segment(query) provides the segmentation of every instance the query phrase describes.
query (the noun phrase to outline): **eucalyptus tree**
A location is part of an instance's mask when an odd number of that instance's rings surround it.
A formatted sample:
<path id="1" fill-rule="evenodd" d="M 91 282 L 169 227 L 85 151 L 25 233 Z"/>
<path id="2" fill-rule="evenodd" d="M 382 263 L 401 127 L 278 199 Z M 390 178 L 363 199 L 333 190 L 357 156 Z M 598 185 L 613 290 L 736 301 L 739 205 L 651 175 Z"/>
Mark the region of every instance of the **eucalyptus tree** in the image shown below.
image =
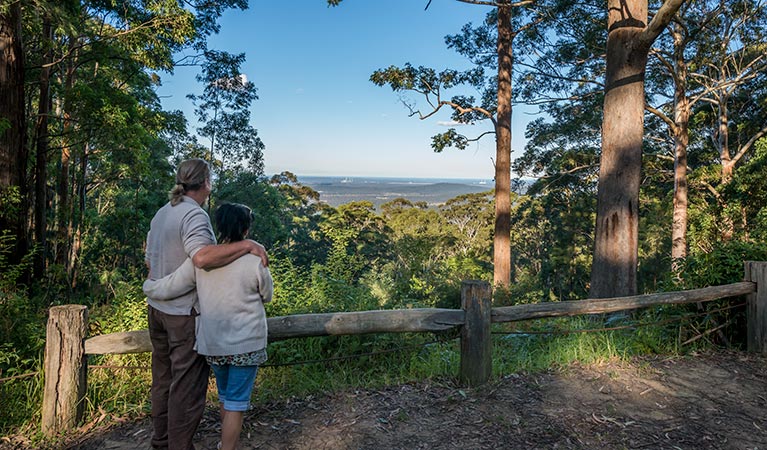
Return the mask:
<path id="1" fill-rule="evenodd" d="M 699 73 L 690 74 L 704 87 L 706 95 L 704 100 L 712 106 L 716 123 L 712 136 L 712 142 L 720 155 L 721 171 L 721 183 L 725 184 L 732 180 L 734 167 L 752 148 L 756 141 L 767 134 L 767 123 L 764 119 L 765 108 L 761 97 L 753 95 L 764 91 L 757 87 L 764 82 L 764 74 L 767 70 L 767 7 L 763 0 L 741 0 L 727 5 L 726 10 L 709 23 L 707 29 L 710 38 L 701 42 L 698 51 L 710 54 Z"/>
<path id="2" fill-rule="evenodd" d="M 21 0 L 9 3 L 5 2 L 0 8 L 0 205 L 5 212 L 0 217 L 0 233 L 8 232 L 16 239 L 8 262 L 17 263 L 26 252 L 25 221 L 26 213 L 23 200 L 27 193 L 26 173 L 27 153 L 27 142 L 24 85 L 24 56 L 22 42 L 22 17 Z"/>
<path id="3" fill-rule="evenodd" d="M 671 247 L 672 272 L 679 272 L 681 264 L 687 253 L 688 191 L 688 153 L 690 120 L 693 107 L 701 99 L 700 92 L 694 93 L 690 84 L 689 75 L 690 68 L 695 66 L 690 61 L 696 56 L 692 45 L 700 35 L 701 29 L 717 15 L 724 13 L 722 5 L 713 5 L 705 1 L 690 1 L 681 7 L 670 25 L 668 35 L 660 37 L 651 53 L 656 64 L 650 63 L 651 67 L 657 68 L 655 76 L 648 77 L 648 87 L 649 91 L 647 109 L 665 123 L 668 128 L 673 145 L 672 157 L 674 165 L 673 170 L 673 185 Z M 658 106 L 653 106 L 653 98 L 659 98 L 665 102 Z"/>
<path id="4" fill-rule="evenodd" d="M 3 192 L 16 192 L 19 207 L 12 223 L 2 223 L 0 228 L 14 227 L 20 255 L 24 253 L 23 244 L 33 228 L 36 242 L 40 245 L 38 273 L 44 269 L 45 242 L 49 228 L 58 234 L 59 260 L 66 265 L 75 258 L 70 248 L 78 233 L 74 230 L 80 218 L 89 181 L 82 175 L 98 173 L 91 157 L 106 154 L 131 142 L 138 148 L 148 145 L 138 137 L 144 133 L 128 133 L 136 138 L 128 141 L 116 137 L 116 145 L 106 141 L 115 124 L 130 128 L 141 122 L 120 122 L 132 114 L 129 110 L 135 106 L 158 112 L 159 106 L 151 91 L 137 92 L 159 81 L 155 71 L 170 71 L 177 63 L 173 58 L 183 48 L 204 49 L 207 37 L 218 30 L 217 20 L 227 8 L 247 8 L 246 0 L 191 1 L 182 3 L 176 0 L 104 1 L 84 0 L 25 0 L 1 2 L 0 15 L 3 55 L 0 59 L 0 72 L 17 81 L 2 83 L 1 89 L 13 89 L 14 95 L 1 94 L 2 109 L 2 160 L 11 163 L 3 173 L 15 175 L 3 179 Z M 48 226 L 48 210 L 51 205 L 57 209 L 57 220 L 53 227 Z M 25 219 L 33 204 L 34 220 Z M 134 96 L 133 103 L 121 94 L 127 92 Z M 50 198 L 49 186 L 54 186 L 56 197 Z M 149 133 L 155 133 L 154 125 L 148 124 Z M 27 129 L 31 131 L 30 139 L 26 138 Z"/>
<path id="5" fill-rule="evenodd" d="M 665 2 L 648 24 L 648 6 L 646 0 L 609 0 L 607 6 L 607 40 L 603 50 L 605 55 L 599 174 L 597 186 L 597 212 L 594 236 L 594 250 L 589 295 L 596 298 L 635 294 L 637 289 L 638 233 L 639 191 L 640 187 L 645 99 L 644 80 L 648 54 L 651 46 L 669 22 L 683 0 L 670 0 Z M 578 47 L 578 39 L 572 39 L 556 52 L 561 55 L 570 56 L 575 63 L 567 66 L 576 68 L 569 73 L 561 72 L 554 62 L 539 58 L 543 68 L 552 68 L 557 75 L 548 84 L 556 90 L 569 85 L 584 86 L 587 90 L 602 64 L 592 56 L 601 54 L 587 51 L 599 46 Z M 604 5 L 598 5 L 597 13 L 591 18 L 575 13 L 586 20 L 571 27 L 554 22 L 556 32 L 563 32 L 566 37 L 586 36 L 585 32 L 593 30 L 594 20 L 605 15 Z M 579 5 L 564 1 L 559 7 L 560 12 L 580 11 Z M 539 34 L 536 38 L 544 43 L 548 38 L 547 34 Z M 542 73 L 537 68 L 532 73 Z"/>
<path id="6" fill-rule="evenodd" d="M 633 295 L 637 293 L 639 187 L 641 180 L 641 161 L 644 130 L 645 90 L 644 81 L 648 56 L 652 45 L 670 22 L 684 0 L 666 0 L 648 23 L 648 0 L 608 0 L 608 30 L 606 60 L 605 86 L 599 180 L 597 191 L 597 210 L 594 253 L 591 273 L 590 296 L 594 298 Z"/>
<path id="7" fill-rule="evenodd" d="M 228 169 L 237 170 L 245 169 L 259 175 L 263 174 L 263 151 L 265 147 L 256 130 L 250 123 L 250 108 L 253 102 L 258 99 L 255 85 L 247 80 L 247 76 L 241 72 L 241 67 L 245 60 L 245 54 L 234 55 L 221 51 L 208 50 L 204 54 L 205 58 L 197 79 L 204 87 L 201 95 L 187 95 L 196 105 L 195 114 L 202 125 L 198 130 L 201 136 L 206 137 L 210 142 L 208 157 L 211 167 L 218 169 L 220 176 Z"/>
<path id="8" fill-rule="evenodd" d="M 673 21 L 667 38 L 661 38 L 652 53 L 656 62 L 657 74 L 649 79 L 650 103 L 653 97 L 668 100 L 657 107 L 648 105 L 648 109 L 666 123 L 673 139 L 674 183 L 671 257 L 673 270 L 677 272 L 681 267 L 680 263 L 687 253 L 688 189 L 688 172 L 696 168 L 688 165 L 688 150 L 691 133 L 713 136 L 711 140 L 696 139 L 699 148 L 713 144 L 717 151 L 721 165 L 721 178 L 720 183 L 697 176 L 695 183 L 701 187 L 700 192 L 710 191 L 719 205 L 724 205 L 727 201 L 719 192 L 717 185 L 725 185 L 732 176 L 735 165 L 767 131 L 767 127 L 759 117 L 759 91 L 751 81 L 757 80 L 767 67 L 764 56 L 765 8 L 762 1 L 745 0 L 726 5 L 717 1 L 698 0 L 689 2 L 680 8 Z M 738 136 L 739 147 L 732 158 L 728 144 L 730 130 Z M 732 234 L 732 221 L 725 216 L 722 222 L 724 235 Z M 698 158 L 698 169 L 707 167 L 714 161 Z M 749 118 L 737 112 L 741 109 L 754 111 Z M 728 107 L 737 104 L 734 115 L 729 118 Z M 738 96 L 747 98 L 746 103 L 738 102 Z M 745 107 L 748 102 L 757 109 Z M 716 114 L 706 113 L 711 108 Z"/>
<path id="9" fill-rule="evenodd" d="M 720 166 L 718 177 L 709 179 L 709 191 L 718 210 L 720 239 L 731 240 L 742 212 L 730 203 L 724 192 L 737 174 L 735 169 L 753 154 L 755 144 L 767 134 L 767 111 L 765 82 L 767 70 L 767 5 L 761 0 L 742 0 L 727 6 L 727 12 L 718 16 L 709 25 L 706 30 L 712 38 L 702 41 L 698 51 L 708 53 L 710 57 L 697 73 L 693 74 L 696 82 L 704 87 L 703 101 L 709 105 L 697 110 L 705 127 L 709 130 L 710 141 L 717 155 Z"/>
<path id="10" fill-rule="evenodd" d="M 411 91 L 423 96 L 428 109 L 423 112 L 414 105 L 408 105 L 412 115 L 424 119 L 430 118 L 444 108 L 450 110 L 452 119 L 460 124 L 470 124 L 488 119 L 492 125 L 492 131 L 473 137 L 468 137 L 457 132 L 455 127 L 432 138 L 432 148 L 439 153 L 449 147 L 463 149 L 486 134 L 494 134 L 496 139 L 495 170 L 495 224 L 493 242 L 494 284 L 508 287 L 511 277 L 510 207 L 511 184 L 511 143 L 513 42 L 516 36 L 532 27 L 541 20 L 534 1 L 524 0 L 519 2 L 501 1 L 459 0 L 468 3 L 493 7 L 483 24 L 475 28 L 470 25 L 464 27 L 461 34 L 447 37 L 446 44 L 468 58 L 476 67 L 467 71 L 447 70 L 440 72 L 430 68 L 422 67 L 415 68 L 408 63 L 401 68 L 393 66 L 375 72 L 370 79 L 379 86 L 388 85 L 395 91 Z M 471 95 L 455 95 L 449 99 L 443 98 L 443 92 L 464 85 L 479 91 L 479 99 Z M 484 67 L 495 67 L 498 71 L 493 75 L 485 76 Z"/>

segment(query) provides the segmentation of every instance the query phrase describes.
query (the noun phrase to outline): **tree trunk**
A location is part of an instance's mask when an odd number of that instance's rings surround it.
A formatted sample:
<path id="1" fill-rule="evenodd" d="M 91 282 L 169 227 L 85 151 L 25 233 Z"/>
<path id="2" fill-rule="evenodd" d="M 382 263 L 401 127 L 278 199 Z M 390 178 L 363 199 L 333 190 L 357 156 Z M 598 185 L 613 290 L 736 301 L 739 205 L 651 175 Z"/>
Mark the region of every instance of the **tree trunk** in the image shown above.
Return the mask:
<path id="1" fill-rule="evenodd" d="M 729 149 L 728 104 L 729 96 L 727 93 L 722 93 L 719 100 L 718 115 L 717 144 L 719 148 L 720 158 L 722 166 L 721 181 L 721 186 L 723 187 L 732 182 L 735 162 L 732 158 Z M 721 237 L 723 241 L 727 241 L 731 240 L 734 234 L 734 223 L 732 217 L 728 214 L 726 201 L 723 197 L 719 197 L 719 201 L 721 209 L 721 218 L 720 225 Z"/>
<path id="2" fill-rule="evenodd" d="M 77 192 L 77 205 L 72 214 L 72 223 L 70 227 L 72 230 L 72 236 L 70 257 L 68 267 L 68 274 L 72 289 L 77 288 L 77 283 L 80 258 L 82 247 L 82 240 L 84 216 L 87 188 L 87 174 L 89 151 L 89 147 L 87 142 L 84 147 L 82 156 L 80 160 L 80 167 L 79 174 L 76 178 L 74 190 Z M 73 209 L 76 202 L 73 201 Z"/>
<path id="3" fill-rule="evenodd" d="M 47 165 L 48 143 L 48 127 L 51 108 L 50 87 L 50 66 L 52 58 L 52 29 L 50 17 L 46 16 L 43 20 L 43 45 L 45 50 L 40 78 L 40 91 L 38 109 L 38 115 L 35 126 L 36 144 L 35 173 L 35 187 L 34 230 L 35 240 L 39 248 L 39 252 L 35 255 L 34 272 L 37 279 L 43 276 L 46 266 L 47 197 Z"/>
<path id="4" fill-rule="evenodd" d="M 733 163 L 729 149 L 728 107 L 727 103 L 729 99 L 729 95 L 722 95 L 720 99 L 718 110 L 717 142 L 719 149 L 720 157 L 722 166 L 721 185 L 726 185 L 732 180 L 733 172 Z"/>
<path id="5" fill-rule="evenodd" d="M 512 49 L 511 7 L 498 7 L 498 95 L 497 99 L 498 103 L 496 130 L 495 201 L 494 258 L 494 285 L 508 287 L 510 283 L 511 264 L 510 243 L 510 192 L 511 124 L 512 109 L 511 102 Z"/>
<path id="6" fill-rule="evenodd" d="M 73 126 L 66 99 L 70 95 L 74 81 L 75 63 L 71 60 L 65 75 L 65 89 L 62 115 L 63 119 L 63 134 L 61 150 L 60 170 L 57 182 L 58 203 L 57 208 L 57 240 L 56 263 L 68 267 L 68 261 L 71 250 L 71 217 L 70 174 Z"/>
<path id="7" fill-rule="evenodd" d="M 641 156 L 643 133 L 644 101 L 644 78 L 648 49 L 638 46 L 639 35 L 644 29 L 647 19 L 647 0 L 609 0 L 608 5 L 609 10 L 605 91 L 602 137 L 602 150 L 598 186 L 594 257 L 591 275 L 590 297 L 597 298 L 635 295 L 637 291 L 638 227 L 638 206 L 641 171 Z"/>
<path id="8" fill-rule="evenodd" d="M 0 16 L 0 203 L 3 207 L 0 217 L 0 232 L 9 231 L 15 238 L 15 244 L 9 256 L 9 263 L 18 263 L 27 251 L 26 227 L 28 214 L 25 200 L 28 192 L 26 182 L 27 151 L 26 146 L 26 131 L 24 93 L 24 68 L 21 20 L 21 2 L 14 2 Z M 9 203 L 9 196 L 11 188 L 18 189 L 15 194 L 18 202 Z"/>
<path id="9" fill-rule="evenodd" d="M 677 25 L 673 31 L 674 43 L 675 88 L 674 121 L 675 125 L 673 130 L 674 146 L 674 184 L 671 257 L 672 261 L 672 272 L 678 273 L 687 254 L 687 245 L 686 234 L 688 209 L 687 156 L 687 149 L 689 141 L 689 122 L 691 105 L 687 93 L 687 66 L 684 58 L 685 42 L 681 26 Z"/>

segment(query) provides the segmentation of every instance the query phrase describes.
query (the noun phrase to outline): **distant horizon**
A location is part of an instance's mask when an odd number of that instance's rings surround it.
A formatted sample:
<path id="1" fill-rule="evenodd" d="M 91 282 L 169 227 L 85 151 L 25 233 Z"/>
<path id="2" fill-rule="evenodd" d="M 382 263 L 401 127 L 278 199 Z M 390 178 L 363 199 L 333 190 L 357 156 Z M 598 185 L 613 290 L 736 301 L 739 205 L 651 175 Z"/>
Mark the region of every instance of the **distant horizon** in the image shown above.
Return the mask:
<path id="1" fill-rule="evenodd" d="M 383 180 L 438 181 L 468 181 L 483 182 L 494 185 L 494 177 L 486 177 L 486 178 L 466 176 L 467 177 L 445 176 L 438 177 L 436 176 L 426 177 L 428 176 L 385 175 L 307 175 L 291 172 L 300 182 L 304 179 L 308 178 L 321 179 L 351 179 Z M 533 182 L 537 178 L 528 176 L 522 177 L 517 177 L 512 174 L 512 180 L 519 179 L 529 183 Z M 264 175 L 270 177 L 280 174 L 278 173 Z"/>
<path id="2" fill-rule="evenodd" d="M 490 181 L 494 178 L 485 178 L 468 176 L 464 177 L 448 176 L 419 176 L 397 175 L 350 175 L 346 174 L 326 175 L 313 175 L 292 173 L 300 180 L 303 178 L 314 178 L 337 179 L 346 179 L 389 180 L 465 180 Z M 272 174 L 276 176 L 280 174 Z"/>
<path id="3" fill-rule="evenodd" d="M 383 204 L 398 198 L 404 198 L 414 202 L 424 202 L 431 207 L 439 206 L 451 199 L 462 195 L 492 191 L 494 184 L 492 180 L 477 178 L 455 178 L 360 176 L 344 176 L 312 175 L 302 176 L 296 174 L 298 182 L 315 190 L 320 196 L 320 201 L 334 207 L 356 201 L 367 201 L 371 203 L 377 208 Z"/>

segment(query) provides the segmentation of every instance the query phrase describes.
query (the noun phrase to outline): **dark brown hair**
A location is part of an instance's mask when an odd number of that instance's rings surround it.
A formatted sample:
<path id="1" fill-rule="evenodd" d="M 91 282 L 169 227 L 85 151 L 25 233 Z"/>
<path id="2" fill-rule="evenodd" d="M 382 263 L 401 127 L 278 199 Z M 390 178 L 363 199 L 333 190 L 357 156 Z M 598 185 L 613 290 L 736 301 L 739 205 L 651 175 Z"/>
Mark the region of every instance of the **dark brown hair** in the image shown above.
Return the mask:
<path id="1" fill-rule="evenodd" d="M 243 240 L 246 232 L 250 227 L 252 223 L 252 216 L 251 209 L 245 205 L 232 203 L 226 203 L 218 207 L 214 216 L 219 242 L 223 243 L 228 242 L 234 242 Z"/>

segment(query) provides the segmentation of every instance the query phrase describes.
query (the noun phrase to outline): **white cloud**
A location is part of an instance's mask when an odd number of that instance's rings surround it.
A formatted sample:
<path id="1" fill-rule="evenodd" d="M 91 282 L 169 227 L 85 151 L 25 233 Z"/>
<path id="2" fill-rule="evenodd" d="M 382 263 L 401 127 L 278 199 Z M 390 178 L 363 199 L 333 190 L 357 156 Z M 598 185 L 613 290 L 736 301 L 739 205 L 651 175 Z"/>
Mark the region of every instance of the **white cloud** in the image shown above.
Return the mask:
<path id="1" fill-rule="evenodd" d="M 457 122 L 458 121 L 438 121 L 436 125 L 448 127 L 463 126 L 469 125 L 469 124 Z"/>

